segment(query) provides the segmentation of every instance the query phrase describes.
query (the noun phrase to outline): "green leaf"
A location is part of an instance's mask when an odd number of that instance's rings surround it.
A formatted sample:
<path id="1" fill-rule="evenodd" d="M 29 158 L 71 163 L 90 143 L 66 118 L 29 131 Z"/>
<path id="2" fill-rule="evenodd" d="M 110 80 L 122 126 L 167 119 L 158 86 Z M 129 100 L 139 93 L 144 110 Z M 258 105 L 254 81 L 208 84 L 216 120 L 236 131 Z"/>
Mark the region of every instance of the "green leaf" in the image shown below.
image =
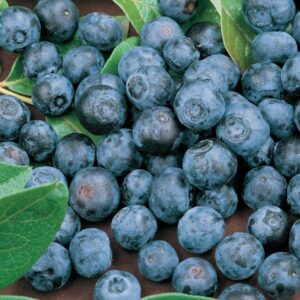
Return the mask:
<path id="1" fill-rule="evenodd" d="M 38 300 L 36 299 L 27 297 L 19 296 L 15 296 L 3 295 L 5 296 L 0 296 L 0 300 Z"/>
<path id="2" fill-rule="evenodd" d="M 31 167 L 23 166 L 18 166 L 7 164 L 0 162 L 0 198 L 8 194 L 20 191 L 24 189 L 27 182 L 31 173 Z"/>
<path id="3" fill-rule="evenodd" d="M 222 7 L 221 22 L 222 34 L 225 47 L 230 56 L 236 61 L 240 68 L 242 72 L 250 66 L 253 62 L 251 51 L 251 42 L 254 38 L 255 34 L 249 27 L 245 21 L 242 12 L 242 8 L 243 0 L 221 0 Z"/>
<path id="4" fill-rule="evenodd" d="M 9 7 L 9 6 L 6 0 L 0 0 L 0 13 L 2 11 L 8 7 Z"/>
<path id="5" fill-rule="evenodd" d="M 141 300 L 214 300 L 216 299 L 200 296 L 192 296 L 184 294 L 174 293 L 167 293 L 163 294 L 160 294 L 146 297 Z"/>
<path id="6" fill-rule="evenodd" d="M 32 188 L 0 198 L 0 290 L 19 279 L 37 260 L 45 251 L 59 228 L 64 218 L 66 212 L 68 199 L 68 190 L 64 183 L 56 182 L 49 185 Z"/>
<path id="7" fill-rule="evenodd" d="M 102 70 L 102 73 L 108 73 L 118 75 L 118 64 L 123 55 L 130 49 L 138 45 L 140 41 L 139 37 L 131 37 L 119 44 L 113 51 Z"/>

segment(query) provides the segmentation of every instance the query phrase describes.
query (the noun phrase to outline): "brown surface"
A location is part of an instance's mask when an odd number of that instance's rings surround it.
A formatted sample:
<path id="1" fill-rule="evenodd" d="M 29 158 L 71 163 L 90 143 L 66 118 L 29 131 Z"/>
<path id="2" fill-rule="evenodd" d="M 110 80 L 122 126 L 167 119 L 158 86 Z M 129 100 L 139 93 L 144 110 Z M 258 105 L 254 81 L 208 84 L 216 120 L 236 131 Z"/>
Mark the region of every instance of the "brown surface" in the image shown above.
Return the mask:
<path id="1" fill-rule="evenodd" d="M 87 300 L 92 299 L 94 285 L 97 279 L 85 279 L 77 275 L 73 276 L 66 286 L 59 291 L 47 294 L 39 293 L 32 289 L 30 285 L 23 279 L 0 292 L 0 294 L 13 295 L 21 295 L 33 297 L 38 299 L 57 300 Z M 96 227 L 106 231 L 110 235 L 114 256 L 112 269 L 116 269 L 125 270 L 130 272 L 137 276 L 142 285 L 143 296 L 173 291 L 170 282 L 164 283 L 154 283 L 144 279 L 140 276 L 137 266 L 136 253 L 131 253 L 124 250 L 118 246 L 112 237 L 110 227 L 110 219 L 105 222 L 94 224 L 87 224 L 87 227 Z M 80 9 L 81 15 L 94 11 L 102 11 L 114 15 L 121 15 L 122 13 L 118 7 L 109 0 L 74 0 Z M 251 210 L 240 203 L 240 207 L 234 216 L 226 220 L 226 235 L 233 232 L 246 230 L 246 223 Z M 163 239 L 169 241 L 177 250 L 181 260 L 185 258 L 195 256 L 183 250 L 178 244 L 176 236 L 176 226 L 165 225 L 159 224 L 159 229 L 155 239 Z M 0 60 L 3 68 L 3 72 L 0 78 L 2 80 L 7 76 L 15 55 L 0 50 Z M 33 8 L 37 1 L 29 0 L 11 0 L 9 5 L 22 5 Z M 233 282 L 225 278 L 218 271 L 219 279 L 219 287 L 218 292 L 215 296 L 225 287 L 235 282 Z M 214 259 L 214 250 L 200 256 L 207 259 L 215 266 Z M 251 279 L 242 281 L 256 286 L 256 279 L 254 275 Z M 292 299 L 295 300 L 300 300 L 300 293 Z M 41 116 L 34 111 L 34 117 Z"/>

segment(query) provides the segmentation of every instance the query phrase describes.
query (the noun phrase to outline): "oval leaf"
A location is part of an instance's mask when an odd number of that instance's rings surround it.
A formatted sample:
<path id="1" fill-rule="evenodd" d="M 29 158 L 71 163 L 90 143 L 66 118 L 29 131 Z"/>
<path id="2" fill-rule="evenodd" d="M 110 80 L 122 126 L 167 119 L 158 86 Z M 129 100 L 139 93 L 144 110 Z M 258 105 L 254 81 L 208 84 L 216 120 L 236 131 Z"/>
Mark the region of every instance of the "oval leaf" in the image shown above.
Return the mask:
<path id="1" fill-rule="evenodd" d="M 150 296 L 143 298 L 143 300 L 214 300 L 216 299 L 200 296 L 193 296 L 184 294 L 176 293 L 164 293 L 166 294 L 161 294 Z"/>
<path id="2" fill-rule="evenodd" d="M 19 279 L 37 260 L 45 251 L 59 228 L 64 218 L 66 212 L 68 199 L 68 190 L 64 183 L 56 182 L 49 185 L 32 188 L 0 198 L 0 290 Z"/>
<path id="3" fill-rule="evenodd" d="M 7 8 L 9 6 L 6 0 L 0 0 L 0 12 Z"/>

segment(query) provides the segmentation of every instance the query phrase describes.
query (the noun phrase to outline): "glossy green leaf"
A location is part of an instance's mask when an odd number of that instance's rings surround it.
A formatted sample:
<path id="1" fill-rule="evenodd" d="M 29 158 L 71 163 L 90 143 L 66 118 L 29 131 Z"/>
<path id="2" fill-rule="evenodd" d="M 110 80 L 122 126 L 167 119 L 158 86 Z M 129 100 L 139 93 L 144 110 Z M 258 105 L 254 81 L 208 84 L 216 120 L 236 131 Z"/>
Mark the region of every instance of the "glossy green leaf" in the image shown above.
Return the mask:
<path id="1" fill-rule="evenodd" d="M 5 0 L 0 0 L 0 12 L 7 8 L 9 6 L 7 1 Z"/>
<path id="2" fill-rule="evenodd" d="M 0 198 L 11 193 L 17 192 L 23 190 L 28 180 L 31 173 L 31 167 L 23 166 L 18 166 L 7 164 L 0 162 Z"/>
<path id="3" fill-rule="evenodd" d="M 16 296 L 2 295 L 4 296 L 0 296 L 0 300 L 37 300 L 37 299 L 26 297 L 20 296 Z"/>
<path id="4" fill-rule="evenodd" d="M 19 279 L 35 262 L 45 251 L 59 228 L 64 218 L 66 212 L 68 199 L 68 190 L 64 183 L 56 182 L 49 185 L 32 188 L 0 198 L 0 290 Z"/>
<path id="5" fill-rule="evenodd" d="M 161 294 L 150 296 L 143 298 L 143 300 L 214 300 L 216 299 L 200 296 L 192 296 L 184 294 L 174 293 L 164 293 L 166 294 Z"/>

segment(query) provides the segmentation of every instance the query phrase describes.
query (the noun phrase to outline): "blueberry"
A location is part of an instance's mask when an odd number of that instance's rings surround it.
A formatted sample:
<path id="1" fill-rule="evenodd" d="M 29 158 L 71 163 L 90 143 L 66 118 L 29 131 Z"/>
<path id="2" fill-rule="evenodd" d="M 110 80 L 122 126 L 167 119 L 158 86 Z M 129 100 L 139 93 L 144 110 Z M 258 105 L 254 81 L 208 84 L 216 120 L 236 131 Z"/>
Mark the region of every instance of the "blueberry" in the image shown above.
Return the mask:
<path id="1" fill-rule="evenodd" d="M 137 169 L 130 172 L 124 179 L 122 185 L 122 203 L 127 206 L 137 204 L 141 205 L 145 205 L 148 201 L 150 195 L 153 179 L 152 175 L 148 172 L 141 169 Z"/>
<path id="2" fill-rule="evenodd" d="M 196 204 L 199 206 L 205 206 L 210 207 L 216 210 L 223 218 L 227 218 L 234 214 L 237 208 L 238 200 L 237 194 L 232 186 L 228 185 L 225 185 L 216 189 L 199 191 L 197 195 Z"/>
<path id="3" fill-rule="evenodd" d="M 138 250 L 152 240 L 157 230 L 157 223 L 153 215 L 150 210 L 143 206 L 139 205 L 132 205 L 123 208 L 113 217 L 111 225 L 113 235 L 118 244 L 125 249 L 130 250 Z"/>
<path id="4" fill-rule="evenodd" d="M 296 52 L 298 53 L 291 58 L 287 60 L 282 69 L 282 73 L 281 74 L 283 86 L 286 91 L 290 94 L 296 97 L 300 96 L 300 72 L 298 66 L 299 68 L 300 58 L 300 52 Z"/>
<path id="5" fill-rule="evenodd" d="M 162 52 L 164 45 L 171 39 L 179 36 L 183 36 L 183 32 L 179 25 L 175 21 L 168 17 L 161 16 L 149 22 L 145 23 L 142 29 L 141 34 L 141 45 L 143 46 L 150 47 L 160 52 Z"/>
<path id="6" fill-rule="evenodd" d="M 267 257 L 261 266 L 258 273 L 258 283 L 261 288 L 273 298 L 278 299 L 289 299 L 299 290 L 300 284 L 300 261 L 294 256 L 285 252 L 277 252 Z"/>
<path id="7" fill-rule="evenodd" d="M 39 76 L 43 76 L 50 73 L 57 73 L 62 65 L 62 58 L 59 51 L 55 45 L 51 43 L 46 41 L 35 43 L 26 48 L 26 49 L 23 53 L 22 57 L 23 71 L 26 77 L 32 78 L 36 78 Z"/>
<path id="8" fill-rule="evenodd" d="M 72 265 L 68 250 L 58 243 L 52 242 L 49 246 L 47 250 L 37 261 L 25 275 L 26 279 L 29 281 L 33 288 L 40 292 L 51 292 L 59 289 L 63 287 L 67 282 L 71 275 L 72 269 Z"/>
<path id="9" fill-rule="evenodd" d="M 183 137 L 181 145 L 186 148 L 190 148 L 201 140 L 206 139 L 212 136 L 214 131 L 213 128 L 207 130 L 199 131 L 192 130 L 188 128 L 184 128 L 183 131 Z"/>
<path id="10" fill-rule="evenodd" d="M 4 142 L 0 143 L 0 161 L 5 163 L 17 165 L 29 165 L 30 163 L 29 157 L 25 150 L 24 150 L 17 144 L 13 142 Z"/>
<path id="11" fill-rule="evenodd" d="M 109 239 L 107 235 L 104 231 L 94 228 L 87 228 L 89 229 L 84 229 L 75 235 L 71 242 L 69 247 L 70 255 L 73 265 L 75 269 L 78 274 L 84 277 L 89 278 L 101 275 L 109 269 L 112 263 L 112 252 Z"/>
<path id="12" fill-rule="evenodd" d="M 167 105 L 168 101 L 169 103 L 174 94 L 174 83 L 172 79 L 168 73 L 162 68 L 157 66 L 148 66 L 137 70 L 129 75 L 126 84 L 126 90 L 129 101 L 139 110 L 144 110 L 163 105 Z"/>
<path id="13" fill-rule="evenodd" d="M 158 282 L 162 281 L 167 280 L 172 276 L 174 271 L 176 267 L 179 263 L 179 259 L 175 249 L 167 242 L 162 240 L 157 240 L 149 243 L 144 246 L 139 250 L 138 255 L 138 267 L 140 272 L 146 279 Z"/>
<path id="14" fill-rule="evenodd" d="M 71 107 L 74 95 L 74 90 L 72 85 L 70 81 L 65 77 L 61 75 L 57 74 L 48 74 L 38 79 L 33 89 L 32 98 L 33 105 L 41 112 L 47 115 L 52 116 L 56 116 L 60 115 L 64 113 Z"/>
<path id="15" fill-rule="evenodd" d="M 189 182 L 196 187 L 202 189 L 213 189 L 218 188 L 229 182 L 235 175 L 237 170 L 237 159 L 228 147 L 220 141 L 213 139 L 207 139 L 202 141 L 201 141 L 186 151 L 183 161 L 183 170 Z"/>
<path id="16" fill-rule="evenodd" d="M 67 186 L 68 185 L 67 180 L 63 173 L 59 170 L 53 167 L 43 166 L 42 167 L 38 167 L 32 170 L 32 172 L 30 176 L 26 185 L 27 188 L 34 187 L 42 185 L 46 185 L 52 183 L 56 181 L 59 181 L 63 183 Z"/>
<path id="17" fill-rule="evenodd" d="M 273 247 L 277 247 L 284 246 L 287 241 L 290 227 L 290 223 L 288 215 L 281 209 L 275 206 L 263 206 L 255 212 L 251 214 L 248 220 L 247 226 L 248 232 L 254 236 L 264 245 Z"/>
<path id="18" fill-rule="evenodd" d="M 178 240 L 180 245 L 186 250 L 193 253 L 200 254 L 207 252 L 220 242 L 224 237 L 224 233 L 225 223 L 221 215 L 217 211 L 212 208 L 204 206 L 197 206 L 187 211 L 179 221 L 177 231 Z"/>
<path id="19" fill-rule="evenodd" d="M 89 167 L 94 165 L 95 159 L 95 146 L 91 139 L 87 136 L 83 134 L 74 133 L 68 135 L 61 139 L 57 145 L 54 155 L 54 163 L 57 168 L 63 173 L 67 176 L 73 177 L 75 173 L 84 168 Z"/>
<path id="20" fill-rule="evenodd" d="M 256 238 L 249 234 L 244 232 L 236 232 L 226 237 L 217 247 L 215 254 L 215 258 L 217 266 L 222 273 L 228 278 L 232 280 L 242 280 L 248 278 L 254 274 L 258 270 L 264 259 L 264 249 L 262 245 Z"/>
<path id="21" fill-rule="evenodd" d="M 294 20 L 292 30 L 292 34 L 295 39 L 299 44 L 300 42 L 300 13 L 298 12 L 295 17 Z"/>
<path id="22" fill-rule="evenodd" d="M 264 99 L 258 106 L 263 116 L 268 123 L 270 127 L 271 134 L 275 137 L 279 139 L 285 138 L 293 136 L 296 132 L 296 127 L 294 121 L 294 109 L 292 105 L 287 103 L 283 100 L 273 99 Z"/>
<path id="23" fill-rule="evenodd" d="M 119 21 L 115 18 L 109 15 L 102 13 L 94 12 L 87 15 L 80 21 L 79 26 L 79 34 L 83 41 L 88 44 L 93 46 L 100 50 L 105 51 L 110 51 L 119 44 L 122 40 L 122 29 Z"/>
<path id="24" fill-rule="evenodd" d="M 70 0 L 40 0 L 37 4 L 35 8 L 35 12 L 38 16 L 40 20 L 42 27 L 42 32 L 43 38 L 54 43 L 63 43 L 68 41 L 72 38 L 76 31 L 78 26 L 80 16 L 79 11 L 75 4 Z"/>
<path id="25" fill-rule="evenodd" d="M 150 196 L 149 201 L 149 206 L 151 210 L 158 219 L 166 223 L 171 224 L 176 224 L 179 220 L 182 215 L 188 211 L 192 204 L 193 196 L 193 192 L 192 188 L 186 178 L 182 169 L 176 168 L 168 168 L 156 176 L 153 182 Z"/>
<path id="26" fill-rule="evenodd" d="M 273 31 L 275 32 L 265 32 L 258 35 L 256 37 L 252 42 L 251 46 L 251 50 L 253 58 L 255 62 L 270 62 L 274 63 L 283 64 L 290 58 L 296 54 L 298 47 L 296 42 L 294 38 L 289 34 L 285 32 L 279 32 Z"/>
<path id="27" fill-rule="evenodd" d="M 246 175 L 244 179 L 243 186 L 243 191 L 242 196 L 245 203 L 250 207 L 255 210 L 256 210 L 266 205 L 271 205 L 279 207 L 282 205 L 286 197 L 287 184 L 286 180 L 274 167 L 270 166 L 263 166 L 252 169 Z"/>
<path id="28" fill-rule="evenodd" d="M 120 200 L 120 192 L 117 180 L 115 178 L 112 173 L 102 168 L 96 167 L 92 167 L 90 168 L 86 168 L 78 172 L 73 179 L 70 185 L 69 192 L 69 204 L 79 216 L 86 220 L 94 222 L 96 221 L 100 221 L 108 217 L 111 213 L 115 211 L 119 204 Z"/>
<path id="29" fill-rule="evenodd" d="M 300 260 L 300 219 L 293 224 L 293 225 L 290 232 L 289 241 L 289 248 L 290 252 L 294 255 Z"/>
<path id="30" fill-rule="evenodd" d="M 223 117 L 225 110 L 225 103 L 221 93 L 214 85 L 207 81 L 197 80 L 189 83 L 185 83 L 178 92 L 174 101 L 174 110 L 180 122 L 185 126 L 190 129 L 198 131 L 208 130 L 217 124 Z"/>
<path id="31" fill-rule="evenodd" d="M 208 296 L 212 295 L 217 289 L 218 281 L 216 272 L 213 266 L 207 261 L 201 258 L 197 257 L 192 257 L 184 260 L 179 263 L 174 272 L 172 280 L 172 285 L 176 292 L 181 293 L 189 294 L 191 295 Z"/>
<path id="32" fill-rule="evenodd" d="M 227 94 L 226 101 L 226 109 L 223 120 L 217 125 L 216 130 L 217 138 L 225 142 L 237 155 L 246 156 L 257 153 L 267 141 L 270 136 L 270 128 L 268 124 L 264 119 L 258 108 L 238 93 L 232 92 Z"/>
<path id="33" fill-rule="evenodd" d="M 62 72 L 64 76 L 65 76 L 75 85 L 79 84 L 81 80 L 90 75 L 97 74 L 102 68 L 105 62 L 104 57 L 99 50 L 94 47 L 90 46 L 78 46 L 80 47 L 74 48 L 67 53 L 63 60 L 62 68 Z"/>
<path id="34" fill-rule="evenodd" d="M 283 95 L 284 89 L 283 84 L 281 78 L 281 68 L 275 64 L 271 63 L 256 63 L 249 67 L 244 73 L 242 77 L 242 88 L 244 96 L 250 101 L 257 105 L 265 98 L 274 98 L 281 99 Z"/>
<path id="35" fill-rule="evenodd" d="M 279 172 L 281 172 L 284 176 L 291 177 L 295 176 L 296 174 L 300 173 L 300 139 L 297 135 L 289 138 L 278 141 L 275 145 L 273 153 L 273 158 L 275 166 Z"/>
<path id="36" fill-rule="evenodd" d="M 129 273 L 124 271 L 112 270 L 105 273 L 96 283 L 94 291 L 94 300 L 129 300 L 127 299 L 134 300 L 141 300 L 141 287 L 136 277 Z"/>
<path id="37" fill-rule="evenodd" d="M 173 112 L 169 108 L 160 106 L 145 111 L 140 115 L 136 121 L 133 126 L 133 137 L 136 144 L 138 148 L 142 151 L 150 154 L 159 156 L 167 153 L 171 151 L 176 149 L 180 145 L 182 138 L 181 128 Z"/>
<path id="38" fill-rule="evenodd" d="M 56 133 L 52 126 L 45 122 L 40 120 L 34 120 L 27 123 L 22 127 L 19 138 L 19 143 L 22 148 L 32 157 L 34 161 L 41 162 L 39 161 L 44 161 L 50 158 L 56 147 L 58 138 Z"/>
<path id="39" fill-rule="evenodd" d="M 17 139 L 22 128 L 25 123 L 29 122 L 30 118 L 30 112 L 26 105 L 22 103 L 19 99 L 13 96 L 4 95 L 0 95 L 0 141 L 12 140 L 12 141 Z"/>
<path id="40" fill-rule="evenodd" d="M 222 300 L 266 300 L 265 296 L 257 289 L 247 284 L 239 283 L 228 286 L 222 292 L 217 299 Z"/>
<path id="41" fill-rule="evenodd" d="M 296 126 L 299 132 L 300 130 L 300 101 L 298 101 L 295 106 L 294 113 L 294 121 Z"/>
<path id="42" fill-rule="evenodd" d="M 216 54 L 223 54 L 225 51 L 220 25 L 216 23 L 208 22 L 199 22 L 190 27 L 187 32 L 187 36 L 192 39 L 197 47 L 201 51 L 201 56 L 205 57 Z"/>
<path id="43" fill-rule="evenodd" d="M 103 134 L 105 135 L 120 129 L 125 122 L 127 109 L 125 97 L 116 89 L 103 85 L 97 85 L 89 88 L 82 94 L 75 106 L 78 117 L 84 127 L 92 133 L 99 135 Z"/>
<path id="44" fill-rule="evenodd" d="M 129 75 L 143 67 L 152 66 L 156 66 L 165 69 L 165 62 L 159 52 L 149 47 L 137 46 L 127 51 L 122 57 L 118 65 L 118 73 L 125 83 L 129 76 Z"/>
<path id="45" fill-rule="evenodd" d="M 246 21 L 251 27 L 255 31 L 259 33 L 269 31 L 277 31 L 284 30 L 293 19 L 295 14 L 296 10 L 295 4 L 293 0 L 245 0 L 243 6 L 243 13 Z"/>
<path id="46" fill-rule="evenodd" d="M 123 128 L 119 131 L 108 135 L 100 141 L 97 147 L 97 161 L 99 166 L 102 166 L 113 173 L 117 176 L 124 176 L 129 172 L 140 167 L 142 162 L 142 156 L 139 152 L 134 142 L 132 135 L 132 130 Z"/>
<path id="47" fill-rule="evenodd" d="M 300 191 L 300 174 L 298 174 L 291 178 L 291 179 L 289 182 L 287 190 L 287 201 L 290 206 L 291 212 L 295 214 L 300 214 L 300 199 L 299 195 Z"/>
<path id="48" fill-rule="evenodd" d="M 68 209 L 63 222 L 60 227 L 55 236 L 54 241 L 60 244 L 64 245 L 68 245 L 76 234 L 80 231 L 81 227 L 81 222 L 79 217 L 70 206 Z"/>
<path id="49" fill-rule="evenodd" d="M 3 11 L 0 16 L 0 46 L 5 49 L 12 52 L 19 52 L 23 51 L 26 47 L 34 43 L 39 41 L 40 37 L 41 27 L 38 17 L 30 10 L 28 8 L 17 6 L 10 6 Z"/>
<path id="50" fill-rule="evenodd" d="M 200 52 L 196 47 L 192 39 L 184 36 L 178 36 L 168 41 L 165 45 L 163 49 L 163 56 L 169 67 L 177 73 L 183 74 L 192 63 L 200 59 Z"/>

